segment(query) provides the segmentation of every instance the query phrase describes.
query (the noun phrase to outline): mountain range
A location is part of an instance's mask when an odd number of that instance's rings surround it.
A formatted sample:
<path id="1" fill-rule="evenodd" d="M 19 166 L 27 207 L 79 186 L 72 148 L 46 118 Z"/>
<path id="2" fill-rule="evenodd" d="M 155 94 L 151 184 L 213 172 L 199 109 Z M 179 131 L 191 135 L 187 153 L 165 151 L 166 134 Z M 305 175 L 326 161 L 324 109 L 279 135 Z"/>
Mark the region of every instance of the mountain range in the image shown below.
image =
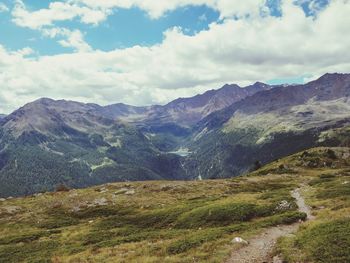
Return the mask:
<path id="1" fill-rule="evenodd" d="M 337 146 L 347 145 L 350 119 L 349 109 L 350 81 L 350 74 L 326 74 L 320 78 L 304 85 L 285 85 L 273 86 L 258 82 L 253 85 L 243 88 L 236 85 L 226 85 L 218 90 L 212 90 L 191 98 L 181 98 L 162 106 L 135 107 L 123 104 L 116 104 L 107 106 L 44 98 L 25 105 L 7 116 L 0 116 L 0 196 L 11 196 L 26 195 L 43 191 L 50 191 L 60 184 L 78 188 L 109 182 L 122 181 L 176 179 L 188 180 L 206 178 L 219 178 L 236 176 L 251 170 L 258 164 L 263 164 L 307 148 L 324 145 Z"/>
<path id="2" fill-rule="evenodd" d="M 314 146 L 346 146 L 348 142 L 348 132 L 350 103 L 349 99 L 350 91 L 350 74 L 326 74 L 320 78 L 304 85 L 281 86 L 262 92 L 257 93 L 208 116 L 197 124 L 192 135 L 191 148 L 196 149 L 196 175 L 206 178 L 228 177 L 246 172 L 251 168 L 253 162 L 267 163 L 271 161 Z"/>

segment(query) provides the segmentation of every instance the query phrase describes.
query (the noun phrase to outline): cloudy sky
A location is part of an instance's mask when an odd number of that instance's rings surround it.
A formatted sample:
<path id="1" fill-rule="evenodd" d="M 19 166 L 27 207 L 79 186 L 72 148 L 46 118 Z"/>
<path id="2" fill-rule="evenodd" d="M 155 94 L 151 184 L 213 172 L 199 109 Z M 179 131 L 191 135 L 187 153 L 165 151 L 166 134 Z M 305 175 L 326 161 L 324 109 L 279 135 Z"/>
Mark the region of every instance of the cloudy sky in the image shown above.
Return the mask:
<path id="1" fill-rule="evenodd" d="M 56 99 L 67 99 L 104 104 L 120 102 L 137 105 L 162 104 L 178 97 L 190 96 L 209 89 L 218 88 L 227 83 L 246 85 L 258 81 L 273 83 L 301 83 L 315 78 L 327 72 L 350 72 L 350 0 L 168 0 L 164 1 L 150 0 L 0 0 L 0 113 L 9 113 L 17 107 L 40 97 L 50 97 Z"/>

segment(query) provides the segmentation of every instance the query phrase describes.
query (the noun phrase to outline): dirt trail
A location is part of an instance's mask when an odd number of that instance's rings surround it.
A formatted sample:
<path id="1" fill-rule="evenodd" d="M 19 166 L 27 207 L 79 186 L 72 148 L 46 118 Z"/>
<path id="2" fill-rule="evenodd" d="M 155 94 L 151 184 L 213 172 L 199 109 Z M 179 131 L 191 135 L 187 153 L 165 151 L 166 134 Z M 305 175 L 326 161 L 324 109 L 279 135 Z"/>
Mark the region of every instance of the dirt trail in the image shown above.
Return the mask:
<path id="1" fill-rule="evenodd" d="M 280 237 L 289 235 L 298 230 L 300 223 L 296 223 L 292 225 L 283 225 L 266 229 L 263 233 L 253 239 L 249 240 L 249 244 L 237 250 L 232 252 L 231 257 L 225 263 L 258 263 L 269 262 L 278 263 L 282 262 L 279 258 L 272 259 L 271 255 L 277 241 Z M 310 209 L 305 203 L 305 201 L 300 193 L 300 189 L 299 188 L 292 191 L 292 195 L 296 200 L 300 212 L 303 212 L 307 214 L 309 220 L 314 218 L 311 213 Z"/>
<path id="2" fill-rule="evenodd" d="M 314 219 L 314 215 L 313 217 L 310 207 L 305 204 L 305 201 L 300 192 L 301 189 L 299 188 L 292 191 L 292 197 L 296 199 L 296 202 L 298 206 L 300 212 L 303 212 L 307 214 L 307 219 L 310 220 Z"/>

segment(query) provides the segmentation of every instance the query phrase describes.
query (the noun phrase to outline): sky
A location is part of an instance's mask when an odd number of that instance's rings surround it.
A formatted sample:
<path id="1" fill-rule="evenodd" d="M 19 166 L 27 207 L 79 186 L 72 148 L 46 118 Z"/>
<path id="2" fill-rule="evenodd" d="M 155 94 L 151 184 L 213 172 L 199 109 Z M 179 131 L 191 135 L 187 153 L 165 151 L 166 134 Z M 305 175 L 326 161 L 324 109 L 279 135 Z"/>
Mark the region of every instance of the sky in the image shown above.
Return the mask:
<path id="1" fill-rule="evenodd" d="M 122 102 L 133 105 L 164 104 L 176 98 L 192 96 L 210 89 L 217 89 L 227 83 L 234 83 L 244 86 L 260 81 L 272 84 L 289 83 L 304 83 L 329 72 L 350 73 L 350 0 L 168 0 L 164 1 L 142 0 L 0 0 L 0 113 L 8 113 L 25 104 L 41 97 L 46 97 L 96 103 L 104 105 Z"/>

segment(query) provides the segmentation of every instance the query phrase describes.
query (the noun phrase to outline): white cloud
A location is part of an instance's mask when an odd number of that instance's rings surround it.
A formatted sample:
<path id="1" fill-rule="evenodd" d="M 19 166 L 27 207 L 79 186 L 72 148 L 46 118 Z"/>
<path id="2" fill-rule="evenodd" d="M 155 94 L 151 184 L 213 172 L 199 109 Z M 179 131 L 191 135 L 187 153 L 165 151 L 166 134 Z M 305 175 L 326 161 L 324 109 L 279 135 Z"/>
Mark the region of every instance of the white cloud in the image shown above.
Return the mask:
<path id="1" fill-rule="evenodd" d="M 182 7 L 190 5 L 205 5 L 219 11 L 222 18 L 232 16 L 243 17 L 247 15 L 255 16 L 259 14 L 260 10 L 265 5 L 265 0 L 179 0 L 153 1 L 155 0 L 105 0 L 101 1 L 91 0 L 66 0 L 63 2 L 51 2 L 48 7 L 33 11 L 29 11 L 21 0 L 16 0 L 15 8 L 12 12 L 13 20 L 17 25 L 33 29 L 39 29 L 46 26 L 51 26 L 58 21 L 64 21 L 79 18 L 82 23 L 96 25 L 105 20 L 109 15 L 113 14 L 113 9 L 137 7 L 148 13 L 151 18 L 156 19 L 162 16 L 167 12 Z"/>
<path id="2" fill-rule="evenodd" d="M 29 47 L 24 47 L 26 48 L 23 48 L 15 52 L 12 52 L 12 54 L 19 55 L 22 57 L 28 56 L 34 54 L 34 50 L 33 49 Z"/>
<path id="3" fill-rule="evenodd" d="M 310 15 L 316 15 L 327 6 L 324 1 L 318 0 L 295 0 L 295 3 L 299 5 L 305 5 L 308 7 Z"/>
<path id="4" fill-rule="evenodd" d="M 70 30 L 65 28 L 61 28 L 55 27 L 53 28 L 48 28 L 42 29 L 42 31 L 43 35 L 52 38 L 57 38 L 61 37 L 65 38 L 58 41 L 58 42 L 61 46 L 69 48 L 73 48 L 75 51 L 80 52 L 87 52 L 92 51 L 92 49 L 89 44 L 85 42 L 83 33 L 81 31 L 77 30 Z"/>
<path id="5" fill-rule="evenodd" d="M 21 0 L 16 0 L 14 9 L 12 10 L 13 22 L 19 26 L 34 29 L 40 29 L 46 26 L 52 26 L 55 22 L 60 21 L 72 20 L 77 17 L 84 23 L 89 24 L 96 25 L 105 20 L 107 16 L 112 12 L 108 10 L 94 9 L 88 7 L 70 3 L 64 2 L 50 2 L 48 9 L 41 9 L 34 11 L 29 11 Z"/>
<path id="6" fill-rule="evenodd" d="M 22 0 L 16 0 L 14 9 L 12 10 L 13 22 L 19 26 L 41 31 L 44 37 L 59 38 L 58 42 L 62 47 L 72 48 L 76 51 L 83 52 L 91 51 L 92 49 L 84 39 L 84 35 L 79 29 L 71 30 L 54 26 L 55 22 L 60 21 L 71 20 L 77 17 L 80 17 L 81 22 L 88 24 L 96 25 L 102 21 L 105 20 L 110 11 L 106 10 L 104 11 L 96 10 L 86 7 L 82 7 L 75 4 L 71 4 L 64 2 L 52 2 L 47 9 L 42 9 L 35 11 L 28 11 Z"/>
<path id="7" fill-rule="evenodd" d="M 301 8 L 292 4 L 289 0 L 284 0 L 282 6 L 283 17 L 260 16 L 237 20 L 228 18 L 221 23 L 212 23 L 208 30 L 200 32 L 193 36 L 185 35 L 178 27 L 165 32 L 163 43 L 148 47 L 138 46 L 106 52 L 87 49 L 83 52 L 35 58 L 25 56 L 20 52 L 11 53 L 0 46 L 0 111 L 6 112 L 27 102 L 43 96 L 70 99 L 104 104 L 118 102 L 136 104 L 163 103 L 180 96 L 189 96 L 209 88 L 217 88 L 227 82 L 242 84 L 273 79 L 300 76 L 307 74 L 318 76 L 326 72 L 350 72 L 350 54 L 348 50 L 350 43 L 350 36 L 348 32 L 350 5 L 348 0 L 333 0 L 328 7 L 320 11 L 316 17 L 306 17 Z M 54 38 L 61 34 L 60 29 L 46 33 Z M 64 43 L 64 45 L 78 46 L 75 41 Z M 81 35 L 75 37 L 78 42 Z"/>
<path id="8" fill-rule="evenodd" d="M 75 31 L 69 31 L 66 40 L 60 40 L 59 43 L 61 45 L 64 47 L 70 47 L 75 49 L 76 51 L 81 52 L 88 52 L 92 50 L 92 48 L 85 42 L 83 38 L 83 34 L 78 30 L 73 30 Z"/>
<path id="9" fill-rule="evenodd" d="M 0 2 L 0 13 L 4 12 L 8 12 L 9 10 L 9 9 L 4 3 Z"/>

